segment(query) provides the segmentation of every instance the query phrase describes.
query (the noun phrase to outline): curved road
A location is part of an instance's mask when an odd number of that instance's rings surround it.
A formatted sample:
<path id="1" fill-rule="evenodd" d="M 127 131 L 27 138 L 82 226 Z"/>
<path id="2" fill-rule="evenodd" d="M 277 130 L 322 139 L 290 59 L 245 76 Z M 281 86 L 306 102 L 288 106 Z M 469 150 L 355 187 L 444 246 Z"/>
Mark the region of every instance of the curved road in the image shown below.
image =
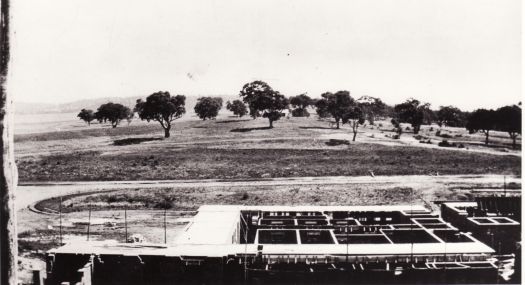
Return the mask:
<path id="1" fill-rule="evenodd" d="M 303 185 L 320 184 L 368 184 L 372 183 L 383 184 L 400 184 L 417 188 L 419 185 L 431 183 L 471 183 L 482 184 L 491 183 L 503 185 L 504 175 L 449 175 L 443 176 L 411 175 L 409 176 L 358 176 L 354 177 L 344 176 L 322 177 L 301 177 L 277 178 L 246 180 L 217 180 L 213 179 L 197 180 L 162 180 L 140 181 L 118 181 L 60 182 L 20 183 L 16 191 L 16 209 L 19 210 L 27 207 L 39 201 L 49 198 L 72 194 L 87 192 L 105 191 L 115 189 L 137 188 L 182 187 L 209 187 L 220 186 L 224 187 L 247 186 Z M 506 182 L 521 183 L 521 178 L 516 177 L 506 176 Z"/>

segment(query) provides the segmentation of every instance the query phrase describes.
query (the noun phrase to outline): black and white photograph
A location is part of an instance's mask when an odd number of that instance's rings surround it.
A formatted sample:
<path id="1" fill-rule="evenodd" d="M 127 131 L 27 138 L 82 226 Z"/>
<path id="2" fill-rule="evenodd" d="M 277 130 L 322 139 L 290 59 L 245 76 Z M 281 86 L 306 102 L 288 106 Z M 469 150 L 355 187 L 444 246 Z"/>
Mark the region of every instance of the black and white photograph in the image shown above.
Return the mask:
<path id="1" fill-rule="evenodd" d="M 0 284 L 29 285 L 152 285 L 182 284 L 209 285 L 316 284 L 522 284 L 522 26 L 522 4 L 520 0 L 117 0 L 0 0 L 0 144 L 2 149 L 0 179 Z"/>

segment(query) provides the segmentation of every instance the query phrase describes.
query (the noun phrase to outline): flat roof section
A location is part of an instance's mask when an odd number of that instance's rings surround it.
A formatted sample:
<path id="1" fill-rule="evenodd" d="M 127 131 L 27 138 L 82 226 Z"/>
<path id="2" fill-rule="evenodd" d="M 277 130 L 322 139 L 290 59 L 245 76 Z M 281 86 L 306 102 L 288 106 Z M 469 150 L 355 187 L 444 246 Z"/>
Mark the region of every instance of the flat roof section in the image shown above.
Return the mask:
<path id="1" fill-rule="evenodd" d="M 511 219 L 507 217 L 469 217 L 468 220 L 478 225 L 488 226 L 486 225 L 495 226 L 501 226 L 516 225 L 520 225 L 520 223 Z"/>
<path id="2" fill-rule="evenodd" d="M 232 244 L 233 242 L 232 237 L 234 236 L 237 225 L 240 219 L 240 213 L 239 206 L 202 206 L 199 209 L 197 214 L 184 230 L 182 234 L 176 239 L 176 244 L 209 245 Z"/>
<path id="3" fill-rule="evenodd" d="M 259 211 L 276 212 L 315 212 L 358 211 L 383 212 L 392 211 L 417 210 L 421 212 L 430 212 L 422 206 L 271 206 L 207 205 L 199 208 L 198 213 L 179 236 L 175 245 L 171 246 L 152 244 L 125 244 L 113 242 L 83 242 L 79 244 L 68 244 L 57 249 L 53 249 L 48 253 L 81 254 L 142 255 L 177 256 L 197 256 L 220 257 L 231 255 L 257 254 L 258 243 L 240 244 L 241 224 L 252 225 L 252 221 L 243 221 L 242 211 L 255 212 Z M 446 235 L 449 233 L 441 233 L 454 242 L 445 243 L 429 229 L 422 229 L 416 223 L 401 231 L 393 229 L 392 225 L 348 226 L 362 228 L 363 234 L 369 235 L 370 243 L 366 243 L 366 236 L 358 236 L 362 231 L 345 232 L 325 230 L 318 235 L 315 231 L 323 230 L 324 225 L 293 229 L 297 242 L 290 244 L 264 244 L 263 254 L 316 255 L 320 256 L 335 255 L 347 255 L 361 256 L 365 255 L 442 254 L 487 254 L 494 253 L 493 249 L 474 239 L 470 240 Z M 301 243 L 301 239 L 308 239 L 311 243 Z M 385 231 L 390 234 L 382 235 Z M 331 243 L 324 243 L 329 239 Z M 350 245 L 345 244 L 348 239 Z M 273 238 L 279 238 L 278 234 Z M 278 230 L 289 230 L 284 228 Z"/>

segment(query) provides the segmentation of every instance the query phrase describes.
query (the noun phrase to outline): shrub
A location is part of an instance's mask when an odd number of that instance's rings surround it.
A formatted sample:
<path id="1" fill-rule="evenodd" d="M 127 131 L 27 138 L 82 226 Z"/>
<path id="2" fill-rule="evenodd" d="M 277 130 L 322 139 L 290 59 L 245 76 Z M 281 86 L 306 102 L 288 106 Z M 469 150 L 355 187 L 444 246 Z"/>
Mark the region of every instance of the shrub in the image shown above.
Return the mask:
<path id="1" fill-rule="evenodd" d="M 438 146 L 443 147 L 457 147 L 456 143 L 450 143 L 446 140 L 442 140 L 439 144 L 438 142 Z"/>
<path id="2" fill-rule="evenodd" d="M 114 196 L 109 196 L 107 199 L 107 203 L 110 204 L 118 201 L 118 199 Z"/>
<path id="3" fill-rule="evenodd" d="M 154 208 L 163 209 L 169 209 L 173 208 L 173 205 L 171 201 L 167 200 L 163 200 L 163 201 L 158 202 L 154 204 Z"/>
<path id="4" fill-rule="evenodd" d="M 417 140 L 423 140 L 428 139 L 428 137 L 421 135 L 417 134 L 419 135 L 414 135 L 413 137 Z"/>
<path id="5" fill-rule="evenodd" d="M 249 197 L 248 193 L 245 191 L 244 191 L 241 193 L 240 200 L 247 200 Z"/>
<path id="6" fill-rule="evenodd" d="M 439 129 L 438 131 L 436 131 L 435 135 L 443 138 L 452 138 L 452 136 L 446 133 L 443 133 L 443 135 Z"/>
<path id="7" fill-rule="evenodd" d="M 297 108 L 299 109 L 293 109 L 291 113 L 293 117 L 308 117 L 310 116 L 309 112 L 305 109 L 301 109 Z"/>
<path id="8" fill-rule="evenodd" d="M 515 182 L 511 182 L 507 184 L 506 187 L 508 189 L 521 189 L 521 188 L 520 184 L 519 184 Z"/>

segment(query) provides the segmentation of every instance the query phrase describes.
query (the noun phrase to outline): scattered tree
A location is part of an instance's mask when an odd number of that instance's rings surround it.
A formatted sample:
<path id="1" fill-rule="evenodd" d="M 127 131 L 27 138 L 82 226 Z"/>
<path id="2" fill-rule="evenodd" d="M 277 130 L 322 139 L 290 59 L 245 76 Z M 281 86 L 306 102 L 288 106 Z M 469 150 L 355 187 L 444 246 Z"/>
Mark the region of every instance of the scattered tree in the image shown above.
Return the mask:
<path id="1" fill-rule="evenodd" d="M 521 108 L 515 104 L 511 106 L 505 106 L 500 108 L 496 110 L 496 126 L 497 130 L 507 132 L 512 140 L 512 146 L 514 150 L 516 147 L 516 139 L 521 133 L 522 126 L 521 125 Z"/>
<path id="2" fill-rule="evenodd" d="M 331 115 L 328 111 L 328 101 L 323 98 L 324 99 L 319 99 L 315 101 L 314 105 L 316 109 L 316 112 L 320 118 L 327 118 L 331 116 Z"/>
<path id="3" fill-rule="evenodd" d="M 446 126 L 455 127 L 465 126 L 465 118 L 464 114 L 461 110 L 456 107 L 452 106 L 441 106 L 439 110 L 437 112 L 437 122 L 440 127 Z"/>
<path id="4" fill-rule="evenodd" d="M 312 99 L 308 95 L 304 94 L 299 94 L 301 95 L 290 97 L 290 103 L 293 108 L 292 112 L 292 116 L 297 117 L 308 117 L 309 113 L 307 109 L 310 106 L 314 103 Z"/>
<path id="5" fill-rule="evenodd" d="M 230 101 L 227 102 L 226 106 L 227 110 L 231 111 L 235 115 L 242 117 L 248 113 L 248 111 L 246 105 L 240 100 L 235 100 L 230 103 Z"/>
<path id="6" fill-rule="evenodd" d="M 93 111 L 89 109 L 82 109 L 78 115 L 76 116 L 79 118 L 84 121 L 89 125 L 90 125 L 91 121 L 96 120 L 95 115 Z"/>
<path id="7" fill-rule="evenodd" d="M 335 119 L 337 129 L 341 128 L 340 127 L 340 122 L 345 114 L 347 113 L 349 108 L 355 105 L 355 101 L 350 95 L 350 91 L 339 91 L 334 94 L 327 92 L 321 95 L 322 99 L 320 99 L 316 102 L 317 112 L 319 114 L 329 114 Z"/>
<path id="8" fill-rule="evenodd" d="M 495 129 L 496 123 L 496 118 L 494 110 L 478 109 L 471 113 L 466 124 L 466 128 L 471 134 L 477 132 L 482 131 L 485 135 L 485 144 L 488 145 L 489 141 L 489 132 Z"/>
<path id="9" fill-rule="evenodd" d="M 213 119 L 217 117 L 219 111 L 222 107 L 222 98 L 218 97 L 200 97 L 197 101 L 197 102 L 194 108 L 195 113 L 203 120 L 209 119 Z"/>
<path id="10" fill-rule="evenodd" d="M 119 123 L 124 119 L 126 119 L 130 116 L 131 110 L 127 107 L 121 104 L 109 102 L 110 103 L 103 104 L 98 108 L 95 114 L 96 119 L 101 123 L 104 122 L 110 122 L 113 128 L 116 128 Z"/>
<path id="11" fill-rule="evenodd" d="M 157 92 L 148 96 L 145 101 L 138 99 L 135 108 L 141 120 L 145 120 L 149 122 L 151 120 L 159 122 L 165 132 L 165 138 L 170 137 L 170 131 L 173 121 L 181 117 L 185 112 L 185 103 L 186 97 L 182 95 L 171 96 L 169 92 Z"/>
<path id="12" fill-rule="evenodd" d="M 368 120 L 371 125 L 374 125 L 375 120 L 379 117 L 381 117 L 385 115 L 386 108 L 386 104 L 379 98 L 368 96 L 362 96 L 357 100 L 360 108 L 363 113 L 366 120 Z"/>
<path id="13" fill-rule="evenodd" d="M 430 125 L 437 120 L 437 114 L 434 110 L 430 109 L 430 104 L 425 104 L 427 105 L 422 107 L 423 117 L 423 125 Z"/>
<path id="14" fill-rule="evenodd" d="M 359 125 L 360 125 L 364 124 L 365 120 L 365 115 L 360 106 L 355 105 L 348 108 L 346 112 L 344 114 L 342 118 L 342 122 L 343 124 L 347 123 L 351 126 L 353 133 L 353 137 L 352 141 L 355 141 Z"/>
<path id="15" fill-rule="evenodd" d="M 395 117 L 394 120 L 398 123 L 408 123 L 412 126 L 414 134 L 418 134 L 421 126 L 425 120 L 425 114 L 428 114 L 430 104 L 427 103 L 423 104 L 419 101 L 415 99 L 411 98 L 405 102 L 394 106 Z"/>
<path id="16" fill-rule="evenodd" d="M 268 84 L 262 81 L 256 81 L 245 84 L 240 92 L 240 96 L 244 102 L 248 104 L 250 111 L 250 115 L 255 118 L 261 116 L 269 120 L 269 127 L 273 129 L 273 122 L 279 120 L 283 115 L 283 110 L 287 109 L 289 104 L 288 99 L 277 91 L 273 90 Z"/>
<path id="17" fill-rule="evenodd" d="M 398 137 L 399 138 L 400 138 L 403 132 L 401 124 L 398 119 L 394 118 L 392 118 L 391 121 L 391 123 L 394 127 L 396 133 Z"/>

